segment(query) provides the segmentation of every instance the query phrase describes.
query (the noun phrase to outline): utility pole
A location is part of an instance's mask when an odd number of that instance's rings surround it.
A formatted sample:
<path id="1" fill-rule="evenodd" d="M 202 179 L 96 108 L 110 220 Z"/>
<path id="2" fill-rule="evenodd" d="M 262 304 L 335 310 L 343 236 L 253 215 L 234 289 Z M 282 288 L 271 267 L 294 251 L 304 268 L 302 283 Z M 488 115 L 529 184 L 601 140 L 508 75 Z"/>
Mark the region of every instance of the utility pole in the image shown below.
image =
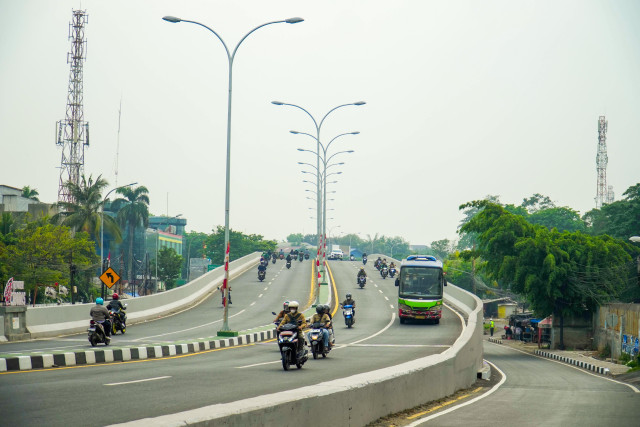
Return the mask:
<path id="1" fill-rule="evenodd" d="M 477 295 L 476 284 L 476 277 L 475 260 L 475 256 L 472 259 L 472 276 L 473 294 L 476 295 Z M 475 255 L 475 243 L 474 241 L 472 249 Z"/>

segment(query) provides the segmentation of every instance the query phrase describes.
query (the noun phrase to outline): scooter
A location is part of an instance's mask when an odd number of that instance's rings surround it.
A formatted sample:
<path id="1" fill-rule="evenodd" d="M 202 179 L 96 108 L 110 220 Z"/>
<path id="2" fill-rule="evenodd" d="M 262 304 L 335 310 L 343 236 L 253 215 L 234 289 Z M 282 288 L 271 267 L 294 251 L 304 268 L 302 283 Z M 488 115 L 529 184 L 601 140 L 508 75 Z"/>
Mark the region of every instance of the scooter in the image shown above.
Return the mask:
<path id="1" fill-rule="evenodd" d="M 266 274 L 266 271 L 263 270 L 259 270 L 258 273 L 258 278 L 261 283 L 265 278 Z"/>
<path id="2" fill-rule="evenodd" d="M 366 283 L 366 277 L 364 276 L 358 276 L 358 284 L 361 289 L 364 288 L 364 287 Z"/>
<path id="3" fill-rule="evenodd" d="M 283 368 L 286 372 L 291 365 L 295 364 L 298 369 L 301 369 L 303 365 L 308 359 L 308 351 L 304 348 L 304 340 L 303 336 L 299 336 L 298 325 L 296 324 L 289 323 L 282 326 L 281 330 L 278 336 L 278 343 L 280 350 Z M 303 345 L 301 350 L 298 350 L 298 340 L 303 339 Z"/>
<path id="4" fill-rule="evenodd" d="M 299 261 L 302 262 L 304 261 L 304 258 L 301 254 L 299 257 Z"/>
<path id="5" fill-rule="evenodd" d="M 122 311 L 117 311 L 114 309 L 109 310 L 112 330 L 112 334 L 115 335 L 119 329 L 123 335 L 126 331 L 126 315 L 124 312 L 126 309 L 127 305 L 126 303 L 123 307 Z"/>
<path id="6" fill-rule="evenodd" d="M 304 257 L 306 261 L 307 260 L 308 260 L 310 256 L 308 253 L 305 253 Z"/>
<path id="7" fill-rule="evenodd" d="M 331 349 L 330 345 L 328 348 L 324 346 L 323 331 L 325 329 L 325 325 L 321 322 L 317 322 L 312 325 L 312 329 L 309 333 L 309 340 L 311 347 L 312 354 L 314 359 L 318 359 L 318 355 L 322 355 L 324 359 L 330 351 Z"/>
<path id="8" fill-rule="evenodd" d="M 94 347 L 99 343 L 103 343 L 108 346 L 110 342 L 110 337 L 107 337 L 102 323 L 90 319 L 90 325 L 88 329 L 88 339 L 92 347 Z"/>
<path id="9" fill-rule="evenodd" d="M 387 279 L 386 278 L 388 274 L 388 267 L 385 266 L 380 269 L 380 273 L 383 279 Z"/>
<path id="10" fill-rule="evenodd" d="M 389 269 L 389 277 L 392 278 L 395 276 L 396 272 L 396 268 L 394 267 Z"/>
<path id="11" fill-rule="evenodd" d="M 286 266 L 287 269 L 290 269 L 291 267 L 291 261 L 287 261 Z"/>
<path id="12" fill-rule="evenodd" d="M 368 260 L 366 256 L 364 257 L 363 257 L 362 261 L 364 266 L 365 264 L 366 266 L 367 260 Z"/>
<path id="13" fill-rule="evenodd" d="M 275 256 L 273 256 L 272 259 L 272 263 L 275 264 L 276 262 L 277 257 Z"/>
<path id="14" fill-rule="evenodd" d="M 347 328 L 351 328 L 354 322 L 354 313 L 353 306 L 351 305 L 347 305 L 343 306 L 343 315 L 345 319 L 345 323 L 347 327 Z"/>

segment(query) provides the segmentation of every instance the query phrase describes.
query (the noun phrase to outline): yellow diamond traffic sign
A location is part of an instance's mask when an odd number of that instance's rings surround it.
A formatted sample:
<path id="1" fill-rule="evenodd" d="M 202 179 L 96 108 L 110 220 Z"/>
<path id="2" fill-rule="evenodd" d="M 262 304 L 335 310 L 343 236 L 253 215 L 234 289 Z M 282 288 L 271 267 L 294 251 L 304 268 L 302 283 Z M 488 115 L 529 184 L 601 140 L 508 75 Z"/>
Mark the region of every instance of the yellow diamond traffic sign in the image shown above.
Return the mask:
<path id="1" fill-rule="evenodd" d="M 116 283 L 119 281 L 120 277 L 110 266 L 100 277 L 100 280 L 109 288 L 110 288 Z"/>

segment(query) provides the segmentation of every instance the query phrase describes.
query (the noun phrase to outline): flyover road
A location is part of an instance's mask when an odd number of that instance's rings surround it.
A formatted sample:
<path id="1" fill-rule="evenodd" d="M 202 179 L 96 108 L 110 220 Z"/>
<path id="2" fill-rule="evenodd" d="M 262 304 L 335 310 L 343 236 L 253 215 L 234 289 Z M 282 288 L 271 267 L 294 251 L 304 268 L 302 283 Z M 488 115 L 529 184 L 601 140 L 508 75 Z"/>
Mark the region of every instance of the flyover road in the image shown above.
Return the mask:
<path id="1" fill-rule="evenodd" d="M 462 332 L 461 317 L 449 310 L 445 310 L 440 324 L 399 324 L 396 313 L 397 289 L 391 279 L 383 280 L 370 264 L 367 268 L 370 278 L 364 290 L 359 289 L 355 282 L 358 264 L 348 261 L 330 262 L 340 299 L 349 291 L 357 301 L 356 324 L 352 329 L 345 328 L 340 310 L 335 314 L 336 346 L 326 359 L 310 360 L 300 370 L 282 371 L 277 345 L 273 341 L 158 359 L 73 367 L 52 370 L 28 371 L 0 374 L 0 395 L 12 397 L 3 404 L 2 421 L 8 425 L 103 425 L 174 413 L 217 403 L 223 403 L 318 383 L 393 365 L 446 350 Z M 270 312 L 272 308 L 263 306 L 261 310 Z"/>
<path id="2" fill-rule="evenodd" d="M 640 425 L 640 394 L 628 386 L 578 368 L 547 359 L 535 356 L 485 341 L 484 346 L 484 357 L 500 369 L 506 377 L 503 384 L 493 393 L 474 402 L 472 400 L 459 406 L 431 415 L 411 425 L 463 426 L 480 426 L 499 425 L 524 427 L 529 426 L 599 426 L 608 425 L 625 426 Z"/>
<path id="3" fill-rule="evenodd" d="M 261 283 L 257 277 L 257 267 L 250 270 L 230 281 L 233 304 L 229 306 L 229 325 L 234 330 L 244 330 L 268 324 L 273 320 L 272 311 L 281 310 L 284 299 L 298 299 L 303 306 L 309 301 L 312 261 L 292 262 L 292 268 L 287 271 L 284 261 L 279 261 L 275 264 L 269 264 L 265 280 Z M 123 345 L 147 345 L 182 340 L 204 338 L 215 336 L 222 324 L 223 311 L 220 292 L 215 292 L 194 307 L 173 315 L 128 326 L 125 335 L 119 333 L 112 337 L 111 346 L 115 347 Z M 0 353 L 4 356 L 29 352 L 39 352 L 48 353 L 56 351 L 69 351 L 76 349 L 90 348 L 86 333 L 81 333 L 64 337 L 0 344 Z M 91 305 L 87 304 L 87 327 L 89 320 L 89 312 Z"/>

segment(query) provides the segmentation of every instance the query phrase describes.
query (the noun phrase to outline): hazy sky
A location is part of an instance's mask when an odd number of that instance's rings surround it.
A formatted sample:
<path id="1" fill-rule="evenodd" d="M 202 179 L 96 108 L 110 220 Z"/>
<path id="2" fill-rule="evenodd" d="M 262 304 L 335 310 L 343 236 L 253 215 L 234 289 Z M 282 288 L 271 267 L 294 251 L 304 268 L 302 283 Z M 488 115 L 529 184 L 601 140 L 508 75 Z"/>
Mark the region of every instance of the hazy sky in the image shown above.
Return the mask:
<path id="1" fill-rule="evenodd" d="M 598 116 L 605 114 L 609 123 L 607 176 L 617 196 L 640 179 L 640 3 L 636 1 L 299 1 L 126 1 L 0 0 L 0 184 L 36 187 L 44 202 L 56 201 L 61 151 L 55 144 L 55 122 L 65 117 L 69 70 L 66 57 L 69 50 L 68 25 L 74 8 L 85 8 L 90 16 L 86 31 L 88 56 L 84 69 L 84 109 L 92 144 L 85 153 L 85 174 L 102 175 L 114 186 L 119 103 L 122 98 L 118 184 L 137 181 L 149 188 L 152 214 L 167 214 L 182 214 L 188 221 L 188 230 L 206 231 L 224 223 L 228 63 L 222 44 L 207 30 L 189 23 L 170 24 L 161 19 L 165 14 L 201 22 L 215 29 L 231 48 L 251 29 L 265 22 L 299 16 L 306 21 L 295 25 L 279 24 L 260 29 L 244 41 L 235 59 L 232 138 L 231 228 L 280 240 L 292 232 L 315 233 L 314 202 L 306 199 L 316 187 L 304 183 L 299 161 L 315 163 L 315 155 L 295 151 L 300 147 L 315 150 L 313 139 L 288 133 L 290 129 L 314 133 L 312 122 L 301 110 L 271 105 L 272 99 L 301 105 L 319 118 L 336 105 L 364 100 L 366 106 L 342 108 L 329 116 L 321 132 L 324 142 L 343 132 L 360 131 L 361 135 L 341 137 L 332 144 L 330 152 L 352 149 L 356 152 L 334 158 L 345 162 L 331 198 L 327 230 L 339 233 L 400 235 L 416 245 L 456 236 L 460 204 L 491 194 L 516 205 L 535 192 L 548 195 L 558 204 L 584 212 L 594 207 Z"/>

